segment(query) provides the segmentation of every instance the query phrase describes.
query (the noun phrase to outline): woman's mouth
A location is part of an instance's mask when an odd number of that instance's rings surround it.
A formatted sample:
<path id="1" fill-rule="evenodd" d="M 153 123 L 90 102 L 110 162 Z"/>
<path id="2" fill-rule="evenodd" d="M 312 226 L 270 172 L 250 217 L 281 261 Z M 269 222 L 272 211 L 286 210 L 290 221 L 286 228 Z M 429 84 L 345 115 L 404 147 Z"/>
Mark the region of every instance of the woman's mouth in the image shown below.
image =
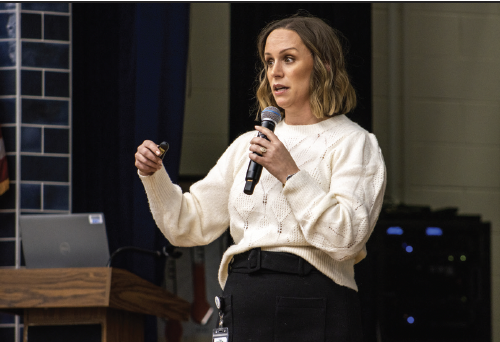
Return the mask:
<path id="1" fill-rule="evenodd" d="M 285 85 L 277 84 L 273 86 L 273 88 L 274 94 L 278 95 L 284 93 L 290 87 L 283 86 Z"/>

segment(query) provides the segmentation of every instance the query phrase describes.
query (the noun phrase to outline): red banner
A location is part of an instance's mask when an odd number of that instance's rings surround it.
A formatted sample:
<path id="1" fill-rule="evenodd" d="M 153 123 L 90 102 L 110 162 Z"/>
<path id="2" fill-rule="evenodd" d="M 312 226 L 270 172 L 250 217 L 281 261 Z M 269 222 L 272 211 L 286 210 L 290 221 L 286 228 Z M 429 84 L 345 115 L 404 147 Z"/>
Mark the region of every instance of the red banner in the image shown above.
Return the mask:
<path id="1" fill-rule="evenodd" d="M 0 195 L 1 195 L 6 192 L 9 188 L 9 180 L 8 173 L 7 160 L 5 148 L 1 130 L 0 131 Z"/>

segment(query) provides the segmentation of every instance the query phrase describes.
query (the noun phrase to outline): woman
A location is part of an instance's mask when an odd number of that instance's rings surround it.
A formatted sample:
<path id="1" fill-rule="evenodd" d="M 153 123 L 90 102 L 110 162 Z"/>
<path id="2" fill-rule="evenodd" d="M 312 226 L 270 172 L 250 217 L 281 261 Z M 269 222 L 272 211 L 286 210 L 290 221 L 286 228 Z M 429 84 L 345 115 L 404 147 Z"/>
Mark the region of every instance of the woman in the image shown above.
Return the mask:
<path id="1" fill-rule="evenodd" d="M 219 271 L 219 281 L 223 290 L 222 325 L 229 328 L 229 341 L 361 341 L 361 325 L 356 283 L 354 277 L 354 265 L 366 256 L 365 245 L 375 225 L 382 203 L 385 186 L 385 166 L 376 138 L 343 115 L 354 108 L 357 99 L 346 72 L 341 43 L 335 31 L 321 20 L 313 17 L 294 16 L 268 24 L 259 35 L 258 49 L 262 64 L 257 92 L 260 109 L 273 105 L 280 109 L 283 119 L 273 132 L 257 125 L 256 130 L 266 135 L 269 140 L 257 136 L 255 131 L 241 135 L 227 149 L 206 177 L 192 186 L 189 193 L 183 194 L 178 186 L 172 184 L 160 161 L 157 144 L 146 140 L 136 152 L 136 165 L 146 190 L 155 221 L 170 242 L 177 246 L 192 246 L 208 244 L 222 234 L 229 225 L 234 243 L 223 255 Z M 252 196 L 243 193 L 249 158 L 264 166 L 260 180 Z"/>

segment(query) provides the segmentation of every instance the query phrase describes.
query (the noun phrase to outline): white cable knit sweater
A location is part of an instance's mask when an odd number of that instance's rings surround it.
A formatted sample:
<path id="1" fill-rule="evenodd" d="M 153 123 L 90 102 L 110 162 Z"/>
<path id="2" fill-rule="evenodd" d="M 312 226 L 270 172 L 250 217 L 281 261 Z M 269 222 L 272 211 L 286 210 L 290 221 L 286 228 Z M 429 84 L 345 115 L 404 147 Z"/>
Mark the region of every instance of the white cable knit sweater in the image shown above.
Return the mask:
<path id="1" fill-rule="evenodd" d="M 234 255 L 260 246 L 263 250 L 293 253 L 303 258 L 338 284 L 357 290 L 354 274 L 354 265 L 366 256 L 365 245 L 374 227 L 382 205 L 386 179 L 384 161 L 375 136 L 351 121 L 343 114 L 312 125 L 288 125 L 282 121 L 276 126 L 275 133 L 291 154 L 300 170 L 283 187 L 281 182 L 264 169 L 253 195 L 245 195 L 243 191 L 249 159 L 249 141 L 256 135 L 256 131 L 243 134 L 232 143 L 204 179 L 192 185 L 190 192 L 183 194 L 179 186 L 172 184 L 164 168 L 149 177 L 141 177 L 149 200 L 151 211 L 158 226 L 169 241 L 176 246 L 192 246 L 208 244 L 217 238 L 229 227 L 235 243 L 223 255 L 219 271 L 219 282 L 223 289 L 227 278 L 229 263 Z"/>

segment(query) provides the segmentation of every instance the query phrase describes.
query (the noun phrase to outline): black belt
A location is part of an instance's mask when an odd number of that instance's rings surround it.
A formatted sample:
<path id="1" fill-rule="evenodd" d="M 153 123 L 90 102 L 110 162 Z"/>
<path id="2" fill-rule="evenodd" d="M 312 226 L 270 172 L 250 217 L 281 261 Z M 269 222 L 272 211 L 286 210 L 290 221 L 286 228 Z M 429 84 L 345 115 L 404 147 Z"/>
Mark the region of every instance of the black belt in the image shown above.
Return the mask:
<path id="1" fill-rule="evenodd" d="M 235 255 L 231 264 L 230 265 L 230 271 L 238 273 L 251 273 L 256 272 L 262 269 L 283 273 L 297 274 L 303 276 L 308 274 L 313 271 L 318 271 L 312 265 L 300 257 L 289 253 L 261 251 L 261 248 L 255 248 L 244 253 Z"/>

